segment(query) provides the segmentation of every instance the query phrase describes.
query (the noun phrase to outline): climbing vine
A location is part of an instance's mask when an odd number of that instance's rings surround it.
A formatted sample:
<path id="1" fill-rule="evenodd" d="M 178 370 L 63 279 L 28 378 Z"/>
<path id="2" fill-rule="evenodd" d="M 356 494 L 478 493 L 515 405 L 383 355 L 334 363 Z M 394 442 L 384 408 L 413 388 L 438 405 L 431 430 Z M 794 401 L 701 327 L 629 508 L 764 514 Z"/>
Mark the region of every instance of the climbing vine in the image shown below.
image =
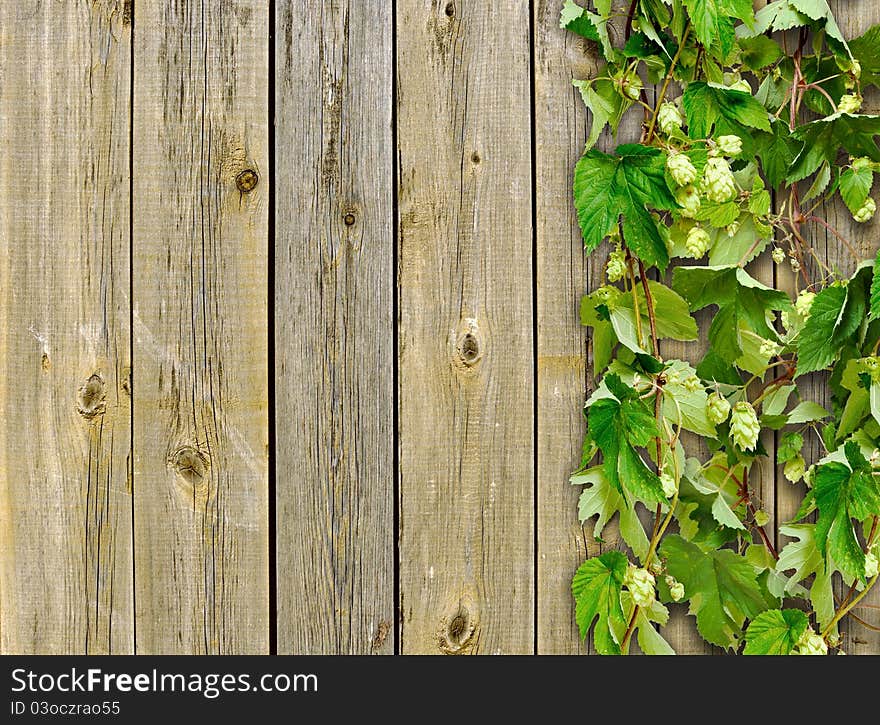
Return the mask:
<path id="1" fill-rule="evenodd" d="M 627 0 L 620 8 L 611 0 L 596 0 L 588 7 L 564 0 L 560 26 L 594 44 L 604 64 L 592 79 L 574 81 L 592 117 L 585 150 L 574 171 L 574 202 L 587 253 L 610 243 L 604 284 L 583 297 L 579 316 L 591 333 L 594 391 L 585 404 L 587 427 L 582 464 L 571 480 L 582 487 L 578 514 L 600 542 L 604 526 L 615 516 L 627 551 L 610 550 L 581 564 L 572 581 L 577 624 L 599 653 L 673 653 L 663 634 L 671 602 L 685 602 L 703 639 L 719 647 L 749 654 L 823 654 L 840 647 L 838 624 L 846 617 L 859 617 L 861 599 L 877 584 L 880 544 L 880 261 L 860 259 L 857 246 L 820 214 L 823 203 L 839 196 L 866 235 L 877 207 L 871 191 L 880 163 L 880 117 L 861 112 L 863 91 L 880 84 L 880 25 L 854 40 L 845 39 L 825 0 L 776 0 L 754 13 L 752 0 Z M 771 529 L 754 484 L 779 464 L 788 482 L 805 482 L 803 500 L 794 519 Z M 626 113 L 641 114 L 641 137 L 607 154 L 594 147 L 606 126 L 614 136 Z M 852 259 L 848 276 L 810 246 L 811 227 L 819 228 Z M 709 323 L 707 337 L 693 345 L 689 359 L 663 358 L 664 340 L 698 341 L 697 312 Z M 831 395 L 831 410 L 801 397 L 804 376 L 823 376 Z M 778 287 L 759 279 L 758 262 L 766 257 L 795 274 L 763 275 L 792 282 Z M 803 450 L 811 438 L 822 451 L 809 465 Z M 775 437 L 775 462 L 764 446 Z"/>

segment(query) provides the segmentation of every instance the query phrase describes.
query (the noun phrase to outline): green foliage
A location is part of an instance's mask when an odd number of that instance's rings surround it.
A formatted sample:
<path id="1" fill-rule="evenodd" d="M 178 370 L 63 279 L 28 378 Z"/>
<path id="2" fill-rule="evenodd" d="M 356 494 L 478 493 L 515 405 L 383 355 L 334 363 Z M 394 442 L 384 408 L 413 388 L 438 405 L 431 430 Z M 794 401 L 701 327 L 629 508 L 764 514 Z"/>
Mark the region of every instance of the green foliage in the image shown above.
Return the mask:
<path id="1" fill-rule="evenodd" d="M 621 593 L 627 565 L 627 557 L 621 552 L 611 551 L 583 563 L 575 573 L 572 583 L 572 593 L 576 602 L 576 619 L 582 639 L 586 637 L 594 622 L 596 623 L 593 639 L 596 650 L 601 654 L 620 654 L 621 650 L 620 644 L 615 635 L 615 631 L 622 631 L 626 625 L 621 604 Z"/>
<path id="2" fill-rule="evenodd" d="M 591 252 L 616 228 L 622 216 L 624 237 L 630 247 L 645 263 L 665 268 L 669 259 L 665 242 L 649 209 L 674 209 L 677 205 L 665 181 L 665 156 L 660 150 L 633 144 L 619 146 L 615 155 L 608 155 L 596 150 L 590 150 L 582 157 L 575 168 L 574 185 L 575 203 L 586 249 Z"/>
<path id="3" fill-rule="evenodd" d="M 792 609 L 784 610 L 769 610 L 758 615 L 749 625 L 746 631 L 746 645 L 743 653 L 747 655 L 791 655 L 810 625 L 807 617 L 801 610 Z"/>
<path id="4" fill-rule="evenodd" d="M 876 210 L 874 176 L 880 169 L 880 118 L 861 109 L 865 88 L 880 84 L 880 25 L 848 43 L 825 0 L 776 0 L 753 12 L 752 0 L 600 0 L 590 4 L 563 0 L 560 25 L 595 47 L 603 63 L 593 78 L 574 80 L 592 117 L 583 155 L 574 168 L 573 201 L 587 254 L 594 254 L 606 240 L 612 247 L 603 283 L 582 297 L 579 317 L 590 332 L 594 383 L 585 407 L 587 430 L 581 469 L 570 480 L 582 488 L 577 516 L 599 542 L 608 523 L 616 519 L 625 551 L 608 551 L 583 563 L 572 582 L 579 631 L 603 653 L 672 653 L 662 631 L 676 602 L 686 605 L 702 637 L 713 645 L 750 654 L 822 654 L 835 644 L 838 624 L 874 582 L 880 539 L 880 256 L 846 270 L 827 264 L 827 254 L 808 245 L 814 230 L 852 256 L 874 244 L 873 238 L 851 240 L 818 214 L 832 202 L 853 216 L 853 228 L 869 224 Z M 754 485 L 776 465 L 806 492 L 796 517 L 773 532 Z M 616 135 L 634 114 L 642 114 L 640 143 L 621 143 L 612 154 L 595 147 L 604 128 Z M 793 270 L 794 291 L 763 283 L 754 262 L 766 257 Z M 832 396 L 830 410 L 798 394 L 807 375 L 825 383 Z M 662 359 L 667 339 L 685 343 L 699 339 L 698 319 L 708 322 L 707 345 L 681 346 L 680 359 Z M 778 534 L 790 539 L 778 553 L 772 546 Z M 836 601 L 833 591 L 842 584 L 851 594 Z M 775 461 L 763 445 L 775 439 Z M 823 446 L 824 458 L 810 457 Z"/>

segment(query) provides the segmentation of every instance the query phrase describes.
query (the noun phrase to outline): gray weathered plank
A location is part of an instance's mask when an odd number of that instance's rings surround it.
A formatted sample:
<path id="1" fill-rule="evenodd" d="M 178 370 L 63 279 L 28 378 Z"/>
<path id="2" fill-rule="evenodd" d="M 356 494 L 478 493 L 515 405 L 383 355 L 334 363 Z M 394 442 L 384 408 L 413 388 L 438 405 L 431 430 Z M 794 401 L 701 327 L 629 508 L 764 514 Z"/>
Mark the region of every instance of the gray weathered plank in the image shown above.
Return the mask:
<path id="1" fill-rule="evenodd" d="M 268 103 L 268 0 L 209 5 L 167 1 L 135 3 L 135 55 L 133 235 L 135 576 L 138 651 L 170 653 L 259 653 L 268 651 L 268 321 L 267 317 Z"/>
<path id="2" fill-rule="evenodd" d="M 122 3 L 109 0 L 92 3 L 0 3 L 0 140 L 4 149 L 0 172 L 0 469 L 0 653 L 130 653 L 133 648 L 131 553 L 131 504 L 127 472 L 130 438 L 128 298 L 129 262 L 128 148 L 131 31 Z"/>
<path id="3" fill-rule="evenodd" d="M 513 0 L 492 3 L 405 0 L 397 3 L 400 267 L 400 567 L 401 647 L 405 653 L 532 653 L 534 636 L 532 270 L 529 51 L 529 6 Z"/>
<path id="4" fill-rule="evenodd" d="M 278 652 L 362 654 L 394 652 L 394 556 L 393 389 L 394 349 L 393 188 L 391 4 L 383 2 L 298 2 L 276 5 L 278 37 L 276 56 L 276 320 Z"/>

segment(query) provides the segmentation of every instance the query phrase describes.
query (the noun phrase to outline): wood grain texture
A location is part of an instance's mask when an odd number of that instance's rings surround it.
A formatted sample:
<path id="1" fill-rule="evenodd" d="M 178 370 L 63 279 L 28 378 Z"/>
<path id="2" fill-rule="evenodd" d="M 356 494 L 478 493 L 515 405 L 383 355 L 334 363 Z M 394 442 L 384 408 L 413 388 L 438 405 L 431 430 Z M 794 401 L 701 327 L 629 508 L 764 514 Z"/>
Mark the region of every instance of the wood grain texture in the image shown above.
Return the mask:
<path id="1" fill-rule="evenodd" d="M 385 2 L 298 2 L 277 4 L 276 99 L 276 316 L 278 649 L 280 653 L 393 654 L 395 634 L 394 587 L 394 321 L 392 79 L 392 6 Z"/>
<path id="2" fill-rule="evenodd" d="M 130 29 L 122 20 L 122 3 L 106 0 L 90 3 L 0 3 L 0 141 L 5 149 L 0 164 L 0 443 L 0 643 L 1 653 L 130 653 L 133 648 L 131 506 L 127 472 L 130 438 L 128 298 L 129 262 L 128 151 L 129 147 Z"/>
<path id="3" fill-rule="evenodd" d="M 235 654 L 268 652 L 268 321 L 267 317 L 268 101 L 268 0 L 245 0 L 220 4 L 168 1 L 135 3 L 134 212 L 134 466 L 137 645 L 138 652 Z"/>
<path id="4" fill-rule="evenodd" d="M 532 263 L 529 54 L 529 4 L 510 0 L 492 3 L 403 0 L 397 3 L 400 274 L 400 576 L 401 650 L 406 653 L 531 653 L 534 645 L 534 552 Z"/>
<path id="5" fill-rule="evenodd" d="M 588 115 L 571 79 L 594 77 L 600 65 L 588 43 L 559 28 L 559 3 L 554 0 L 539 0 L 534 7 L 535 157 L 537 316 L 537 441 L 538 502 L 537 511 L 537 645 L 539 654 L 574 654 L 587 651 L 589 646 L 580 640 L 575 619 L 575 603 L 571 593 L 571 579 L 575 570 L 596 546 L 590 535 L 591 526 L 582 527 L 577 520 L 577 503 L 580 489 L 567 483 L 571 472 L 577 468 L 586 424 L 582 413 L 587 377 L 592 378 L 592 367 L 588 367 L 587 331 L 579 325 L 578 305 L 587 279 L 601 279 L 600 253 L 586 256 L 571 196 L 573 168 L 584 148 Z"/>

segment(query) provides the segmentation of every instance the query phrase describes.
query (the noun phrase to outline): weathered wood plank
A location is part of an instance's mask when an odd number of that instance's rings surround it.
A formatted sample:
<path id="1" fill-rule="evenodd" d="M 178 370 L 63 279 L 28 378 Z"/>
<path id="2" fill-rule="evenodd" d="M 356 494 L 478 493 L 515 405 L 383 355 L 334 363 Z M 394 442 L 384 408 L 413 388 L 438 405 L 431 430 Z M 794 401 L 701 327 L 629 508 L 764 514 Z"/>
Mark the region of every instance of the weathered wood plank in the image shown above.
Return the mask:
<path id="1" fill-rule="evenodd" d="M 121 1 L 105 0 L 92 3 L 0 3 L 0 140 L 4 149 L 0 170 L 0 453 L 0 643 L 1 653 L 130 653 L 133 649 L 131 505 L 127 471 L 130 441 L 128 297 L 129 265 L 129 212 L 130 28 Z"/>
<path id="2" fill-rule="evenodd" d="M 135 3 L 134 214 L 134 435 L 135 565 L 138 651 L 170 653 L 258 653 L 268 651 L 268 321 L 267 317 L 268 99 L 268 0 L 252 0 L 214 5 L 166 1 Z"/>
<path id="3" fill-rule="evenodd" d="M 364 654 L 394 652 L 394 483 L 393 460 L 394 281 L 393 252 L 392 25 L 391 4 L 382 2 L 298 2 L 277 4 L 276 115 L 276 304 L 278 652 Z"/>
<path id="4" fill-rule="evenodd" d="M 580 527 L 577 518 L 577 502 L 580 490 L 567 482 L 580 459 L 579 450 L 586 429 L 582 413 L 587 375 L 592 379 L 592 369 L 587 373 L 587 335 L 578 318 L 578 306 L 587 278 L 600 279 L 603 272 L 598 255 L 586 257 L 571 197 L 573 168 L 585 145 L 587 114 L 571 79 L 592 77 L 598 72 L 599 61 L 588 52 L 588 43 L 559 28 L 559 3 L 554 0 L 540 0 L 534 8 L 535 155 L 537 313 L 538 317 L 537 460 L 538 479 L 537 620 L 538 654 L 576 654 L 589 648 L 579 639 L 570 587 L 572 574 L 596 545 L 589 539 L 591 527 Z"/>
<path id="5" fill-rule="evenodd" d="M 529 6 L 512 0 L 491 3 L 404 0 L 397 3 L 400 274 L 400 592 L 402 652 L 411 653 L 530 653 L 534 645 L 534 552 L 532 263 L 530 131 Z"/>

